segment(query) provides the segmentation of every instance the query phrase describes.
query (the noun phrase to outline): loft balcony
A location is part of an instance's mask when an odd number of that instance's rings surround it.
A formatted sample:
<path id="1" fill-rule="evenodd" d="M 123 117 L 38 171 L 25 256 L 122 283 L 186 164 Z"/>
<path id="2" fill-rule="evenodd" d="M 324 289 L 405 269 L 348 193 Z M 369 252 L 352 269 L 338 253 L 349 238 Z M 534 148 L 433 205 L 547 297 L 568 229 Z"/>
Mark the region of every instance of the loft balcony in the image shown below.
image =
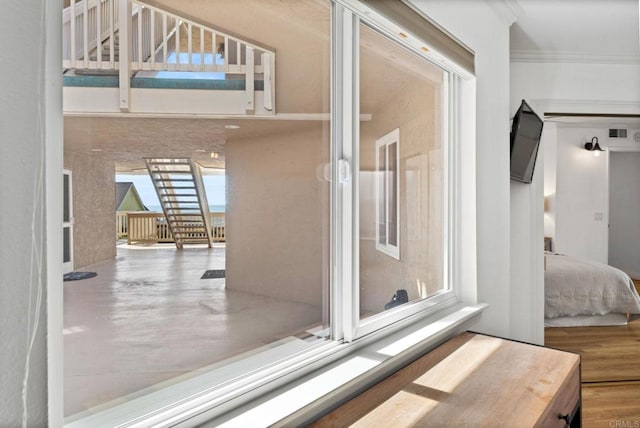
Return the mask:
<path id="1" fill-rule="evenodd" d="M 73 0 L 63 11 L 63 60 L 64 108 L 65 114 L 110 114 L 123 112 L 157 114 L 247 115 L 275 115 L 275 54 L 273 50 L 219 29 L 136 0 Z"/>

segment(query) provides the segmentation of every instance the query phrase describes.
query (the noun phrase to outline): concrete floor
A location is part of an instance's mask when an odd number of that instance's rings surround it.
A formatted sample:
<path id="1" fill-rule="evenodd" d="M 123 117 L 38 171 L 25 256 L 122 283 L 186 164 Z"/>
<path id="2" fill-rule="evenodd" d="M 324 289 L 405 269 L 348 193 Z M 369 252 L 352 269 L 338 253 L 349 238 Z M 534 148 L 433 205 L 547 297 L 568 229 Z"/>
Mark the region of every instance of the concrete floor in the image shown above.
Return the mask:
<path id="1" fill-rule="evenodd" d="M 65 416 L 71 415 L 151 386 L 302 331 L 321 322 L 321 308 L 309 305 L 224 289 L 224 279 L 199 279 L 206 269 L 225 269 L 225 244 L 217 244 L 215 248 L 189 247 L 180 251 L 170 245 L 157 245 L 146 247 L 119 245 L 117 259 L 82 269 L 97 272 L 98 277 L 64 283 L 64 385 Z"/>

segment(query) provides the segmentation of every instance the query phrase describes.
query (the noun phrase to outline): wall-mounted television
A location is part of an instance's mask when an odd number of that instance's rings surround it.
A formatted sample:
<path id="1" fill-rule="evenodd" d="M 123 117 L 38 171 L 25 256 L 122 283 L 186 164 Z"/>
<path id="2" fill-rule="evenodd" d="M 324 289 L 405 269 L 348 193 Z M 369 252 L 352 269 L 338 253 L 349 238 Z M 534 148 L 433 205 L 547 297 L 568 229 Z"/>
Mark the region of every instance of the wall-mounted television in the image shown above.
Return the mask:
<path id="1" fill-rule="evenodd" d="M 523 99 L 522 102 L 515 115 L 513 120 L 510 138 L 511 147 L 510 154 L 510 175 L 512 180 L 528 183 L 532 182 L 539 144 L 543 127 L 543 121 Z"/>

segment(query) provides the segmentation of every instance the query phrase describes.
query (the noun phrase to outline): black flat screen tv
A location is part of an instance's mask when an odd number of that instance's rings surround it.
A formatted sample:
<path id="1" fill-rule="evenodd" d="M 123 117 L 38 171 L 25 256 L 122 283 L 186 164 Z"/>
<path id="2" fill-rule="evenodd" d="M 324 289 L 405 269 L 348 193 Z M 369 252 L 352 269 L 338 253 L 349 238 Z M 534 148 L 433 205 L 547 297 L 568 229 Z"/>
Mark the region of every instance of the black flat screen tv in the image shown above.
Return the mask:
<path id="1" fill-rule="evenodd" d="M 523 100 L 513 119 L 512 128 L 510 138 L 510 173 L 511 179 L 517 181 L 525 183 L 531 183 L 533 176 L 543 125 L 543 121 L 531 108 L 527 103 Z"/>

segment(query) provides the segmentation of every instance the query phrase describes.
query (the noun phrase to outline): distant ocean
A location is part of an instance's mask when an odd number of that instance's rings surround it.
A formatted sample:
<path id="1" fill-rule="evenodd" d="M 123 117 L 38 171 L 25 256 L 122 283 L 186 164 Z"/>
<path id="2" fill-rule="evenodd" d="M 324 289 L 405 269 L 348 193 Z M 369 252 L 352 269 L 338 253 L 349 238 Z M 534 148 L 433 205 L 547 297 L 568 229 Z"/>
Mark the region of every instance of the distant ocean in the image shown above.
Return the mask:
<path id="1" fill-rule="evenodd" d="M 213 213 L 224 213 L 225 211 L 225 205 L 209 205 L 209 211 Z M 157 212 L 162 212 L 162 207 L 159 205 L 146 205 L 146 207 L 150 210 L 148 211 Z"/>

